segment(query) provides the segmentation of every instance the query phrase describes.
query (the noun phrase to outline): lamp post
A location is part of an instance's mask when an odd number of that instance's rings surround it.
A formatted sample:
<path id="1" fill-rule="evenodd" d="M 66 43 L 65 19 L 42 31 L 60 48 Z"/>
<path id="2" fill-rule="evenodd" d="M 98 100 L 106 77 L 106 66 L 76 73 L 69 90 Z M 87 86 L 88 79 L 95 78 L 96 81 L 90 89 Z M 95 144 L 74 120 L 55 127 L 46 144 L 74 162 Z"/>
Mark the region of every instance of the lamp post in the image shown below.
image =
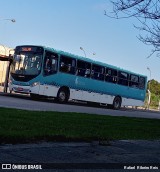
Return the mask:
<path id="1" fill-rule="evenodd" d="M 84 54 L 86 58 L 86 54 L 83 48 L 84 47 L 80 47 L 80 48 L 84 53 Z"/>
<path id="2" fill-rule="evenodd" d="M 149 85 L 149 89 L 150 91 L 150 87 L 151 77 L 151 71 L 149 67 L 147 67 L 147 71 L 148 69 L 150 73 L 150 78 Z"/>
<path id="3" fill-rule="evenodd" d="M 95 52 L 92 53 L 93 59 L 94 60 L 96 60 L 96 57 L 93 57 L 97 55 L 96 54 Z"/>
<path id="4" fill-rule="evenodd" d="M 150 73 L 150 78 L 148 92 L 148 108 L 147 106 L 148 110 L 150 107 L 151 93 L 150 87 L 152 86 L 150 85 L 151 79 L 151 71 L 149 67 L 147 67 L 147 69 Z"/>
<path id="5" fill-rule="evenodd" d="M 13 23 L 17 22 L 16 21 L 15 19 L 0 19 L 1 20 L 8 20 L 12 22 Z"/>

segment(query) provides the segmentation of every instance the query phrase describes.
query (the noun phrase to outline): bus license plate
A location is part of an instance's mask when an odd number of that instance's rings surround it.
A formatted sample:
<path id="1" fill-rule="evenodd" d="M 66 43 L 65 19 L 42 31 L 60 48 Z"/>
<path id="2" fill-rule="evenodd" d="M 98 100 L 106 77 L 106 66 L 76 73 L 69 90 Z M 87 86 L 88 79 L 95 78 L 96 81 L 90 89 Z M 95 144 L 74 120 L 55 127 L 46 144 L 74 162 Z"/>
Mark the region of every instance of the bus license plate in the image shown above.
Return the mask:
<path id="1" fill-rule="evenodd" d="M 19 87 L 16 89 L 19 91 L 23 91 L 23 88 Z"/>

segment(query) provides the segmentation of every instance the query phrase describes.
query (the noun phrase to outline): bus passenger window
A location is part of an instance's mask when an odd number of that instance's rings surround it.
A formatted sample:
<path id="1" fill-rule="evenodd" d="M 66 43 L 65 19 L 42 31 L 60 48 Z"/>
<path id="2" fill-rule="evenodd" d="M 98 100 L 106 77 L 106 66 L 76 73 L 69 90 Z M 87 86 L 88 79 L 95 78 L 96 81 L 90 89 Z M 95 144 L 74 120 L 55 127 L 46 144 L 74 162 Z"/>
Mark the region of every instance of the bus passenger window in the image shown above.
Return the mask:
<path id="1" fill-rule="evenodd" d="M 80 76 L 88 78 L 90 78 L 91 72 L 91 64 L 87 62 L 79 60 L 77 62 L 77 75 Z"/>
<path id="2" fill-rule="evenodd" d="M 46 52 L 46 54 L 44 64 L 44 74 L 47 75 L 53 74 L 57 72 L 58 57 L 58 56 L 59 55 L 48 52 Z"/>
<path id="3" fill-rule="evenodd" d="M 117 82 L 117 70 L 109 68 L 106 68 L 106 72 L 105 79 L 106 82 L 110 82 L 116 84 Z"/>
<path id="4" fill-rule="evenodd" d="M 128 78 L 129 74 L 128 73 L 119 71 L 118 74 L 118 84 L 126 86 L 128 86 L 128 80 L 129 76 Z"/>
<path id="5" fill-rule="evenodd" d="M 129 86 L 134 88 L 138 88 L 139 86 L 139 77 L 135 75 L 131 74 L 130 77 Z"/>
<path id="6" fill-rule="evenodd" d="M 72 74 L 75 74 L 75 66 L 76 62 L 75 64 L 75 59 L 73 59 L 69 57 L 65 56 L 61 56 L 60 61 L 60 72 Z"/>
<path id="7" fill-rule="evenodd" d="M 92 79 L 95 79 L 103 81 L 104 79 L 104 74 L 105 68 L 101 66 L 96 65 L 92 65 L 92 77 L 91 75 Z"/>
<path id="8" fill-rule="evenodd" d="M 85 77 L 90 77 L 90 69 L 86 69 L 85 74 L 84 78 Z"/>
<path id="9" fill-rule="evenodd" d="M 67 66 L 63 63 L 65 62 L 61 62 L 60 65 L 60 71 L 63 72 L 67 72 Z"/>

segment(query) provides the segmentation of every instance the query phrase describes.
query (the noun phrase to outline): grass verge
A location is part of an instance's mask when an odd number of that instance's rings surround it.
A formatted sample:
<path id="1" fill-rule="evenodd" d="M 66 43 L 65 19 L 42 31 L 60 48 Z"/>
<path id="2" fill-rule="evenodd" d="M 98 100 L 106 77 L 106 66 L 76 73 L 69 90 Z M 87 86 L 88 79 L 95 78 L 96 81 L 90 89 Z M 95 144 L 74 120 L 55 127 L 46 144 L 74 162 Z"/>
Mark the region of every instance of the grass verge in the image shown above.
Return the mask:
<path id="1" fill-rule="evenodd" d="M 0 143 L 17 143 L 36 142 L 44 140 L 47 141 L 85 141 L 100 140 L 135 139 L 160 139 L 160 120 L 156 119 L 130 118 L 131 117 L 120 117 L 97 115 L 87 114 L 73 113 L 51 112 L 32 111 L 13 109 L 4 108 L 0 108 Z"/>

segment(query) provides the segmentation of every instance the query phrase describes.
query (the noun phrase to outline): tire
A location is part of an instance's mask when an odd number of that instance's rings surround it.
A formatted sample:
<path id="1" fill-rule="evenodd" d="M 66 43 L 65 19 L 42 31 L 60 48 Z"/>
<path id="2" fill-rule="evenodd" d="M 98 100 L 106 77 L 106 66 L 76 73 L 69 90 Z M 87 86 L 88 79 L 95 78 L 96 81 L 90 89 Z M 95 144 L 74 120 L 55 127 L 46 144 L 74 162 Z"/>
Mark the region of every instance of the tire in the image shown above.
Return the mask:
<path id="1" fill-rule="evenodd" d="M 69 93 L 67 89 L 62 88 L 62 89 L 59 90 L 57 96 L 57 101 L 60 103 L 67 103 L 69 98 Z"/>
<path id="2" fill-rule="evenodd" d="M 113 109 L 117 110 L 121 108 L 121 97 L 118 96 L 114 98 L 113 105 Z"/>

